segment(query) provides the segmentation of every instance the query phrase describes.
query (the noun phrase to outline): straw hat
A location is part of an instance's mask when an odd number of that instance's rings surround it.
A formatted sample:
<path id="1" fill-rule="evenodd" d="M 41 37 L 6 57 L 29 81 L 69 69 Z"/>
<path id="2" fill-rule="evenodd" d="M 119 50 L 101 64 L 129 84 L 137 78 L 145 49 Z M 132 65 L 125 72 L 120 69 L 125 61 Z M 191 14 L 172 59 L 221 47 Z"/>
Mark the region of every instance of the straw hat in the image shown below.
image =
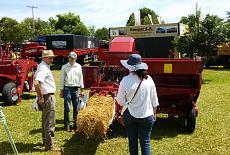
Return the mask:
<path id="1" fill-rule="evenodd" d="M 142 59 L 140 55 L 138 54 L 131 54 L 128 59 L 129 60 L 120 60 L 121 64 L 126 68 L 131 71 L 136 71 L 140 69 L 144 69 L 146 70 L 148 69 L 148 65 L 147 64 L 142 62 Z"/>
<path id="2" fill-rule="evenodd" d="M 55 57 L 55 55 L 54 55 L 52 50 L 43 50 L 42 53 L 42 58 L 47 57 Z"/>

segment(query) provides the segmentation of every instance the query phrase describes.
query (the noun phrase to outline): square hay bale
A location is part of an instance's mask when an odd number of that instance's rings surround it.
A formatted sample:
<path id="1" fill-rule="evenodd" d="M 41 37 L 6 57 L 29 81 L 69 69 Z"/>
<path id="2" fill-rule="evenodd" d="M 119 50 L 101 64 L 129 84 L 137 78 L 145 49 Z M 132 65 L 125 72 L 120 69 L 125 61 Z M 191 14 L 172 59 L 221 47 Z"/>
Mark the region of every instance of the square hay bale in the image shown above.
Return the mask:
<path id="1" fill-rule="evenodd" d="M 78 127 L 77 132 L 87 138 L 103 138 L 106 134 L 110 124 L 111 124 L 115 114 L 115 102 L 114 98 L 110 95 L 104 96 L 102 96 L 98 94 L 94 94 L 88 101 L 86 108 L 80 111 L 79 112 L 77 118 L 77 125 Z"/>

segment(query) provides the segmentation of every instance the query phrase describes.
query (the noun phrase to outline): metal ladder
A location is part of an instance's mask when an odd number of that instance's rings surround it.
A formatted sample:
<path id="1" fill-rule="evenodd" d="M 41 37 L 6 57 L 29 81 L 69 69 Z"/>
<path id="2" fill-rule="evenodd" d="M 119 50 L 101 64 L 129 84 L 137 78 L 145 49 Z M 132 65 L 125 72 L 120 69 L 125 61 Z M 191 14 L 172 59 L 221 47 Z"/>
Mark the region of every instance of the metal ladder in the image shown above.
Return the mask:
<path id="1" fill-rule="evenodd" d="M 7 122 L 3 113 L 3 109 L 1 105 L 0 108 L 0 121 L 1 121 L 6 132 L 10 142 L 12 148 L 14 152 L 14 154 L 19 155 L 18 151 L 17 150 L 16 146 L 13 139 L 9 129 L 7 125 Z"/>

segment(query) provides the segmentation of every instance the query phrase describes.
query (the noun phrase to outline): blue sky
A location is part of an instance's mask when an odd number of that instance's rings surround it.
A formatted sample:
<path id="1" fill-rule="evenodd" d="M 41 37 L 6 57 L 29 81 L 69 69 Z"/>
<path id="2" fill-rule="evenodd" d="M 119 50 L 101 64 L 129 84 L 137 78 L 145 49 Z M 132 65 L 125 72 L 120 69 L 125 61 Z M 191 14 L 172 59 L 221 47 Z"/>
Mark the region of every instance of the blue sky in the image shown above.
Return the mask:
<path id="1" fill-rule="evenodd" d="M 230 0 L 0 0 L 0 18 L 5 16 L 13 18 L 20 21 L 27 17 L 32 17 L 31 9 L 26 7 L 27 5 L 34 6 L 38 6 L 34 10 L 35 18 L 41 18 L 42 20 L 46 20 L 50 17 L 54 17 L 58 14 L 66 13 L 70 11 L 76 14 L 80 15 L 81 19 L 85 24 L 86 26 L 95 25 L 98 29 L 104 26 L 108 27 L 119 26 L 125 26 L 127 20 L 130 14 L 139 9 L 145 7 L 147 7 L 153 10 L 165 21 L 169 23 L 172 22 L 178 22 L 182 16 L 186 16 L 195 12 L 195 4 L 197 1 L 200 7 L 204 17 L 207 13 L 217 15 L 222 18 L 226 18 L 226 11 L 230 11 Z"/>

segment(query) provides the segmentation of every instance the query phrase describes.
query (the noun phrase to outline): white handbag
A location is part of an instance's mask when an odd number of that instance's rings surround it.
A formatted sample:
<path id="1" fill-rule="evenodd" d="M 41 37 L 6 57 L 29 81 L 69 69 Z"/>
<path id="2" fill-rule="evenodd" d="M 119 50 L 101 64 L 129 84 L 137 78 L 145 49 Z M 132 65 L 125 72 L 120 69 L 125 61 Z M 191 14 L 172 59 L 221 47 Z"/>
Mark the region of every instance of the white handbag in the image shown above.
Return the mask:
<path id="1" fill-rule="evenodd" d="M 87 95 L 83 94 L 81 95 L 79 95 L 78 101 L 78 105 L 77 110 L 79 111 L 85 108 L 86 107 L 86 103 L 88 99 Z"/>

